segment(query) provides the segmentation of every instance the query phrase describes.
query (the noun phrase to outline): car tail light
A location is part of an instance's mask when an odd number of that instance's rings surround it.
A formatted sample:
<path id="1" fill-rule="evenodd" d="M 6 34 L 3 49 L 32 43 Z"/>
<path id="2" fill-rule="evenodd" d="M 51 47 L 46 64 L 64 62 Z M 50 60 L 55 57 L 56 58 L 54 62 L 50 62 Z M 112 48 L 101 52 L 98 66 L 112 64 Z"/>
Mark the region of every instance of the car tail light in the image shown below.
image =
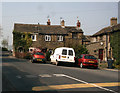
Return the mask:
<path id="1" fill-rule="evenodd" d="M 75 62 L 75 58 L 74 56 L 74 60 Z"/>
<path id="2" fill-rule="evenodd" d="M 61 58 L 60 54 L 59 56 L 59 60 Z"/>

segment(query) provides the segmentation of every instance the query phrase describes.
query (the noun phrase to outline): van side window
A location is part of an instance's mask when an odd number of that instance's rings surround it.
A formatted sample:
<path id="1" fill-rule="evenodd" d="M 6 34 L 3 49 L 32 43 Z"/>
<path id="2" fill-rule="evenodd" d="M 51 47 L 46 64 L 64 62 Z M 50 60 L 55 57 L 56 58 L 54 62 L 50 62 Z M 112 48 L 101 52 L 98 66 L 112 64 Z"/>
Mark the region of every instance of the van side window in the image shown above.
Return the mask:
<path id="1" fill-rule="evenodd" d="M 67 51 L 68 50 L 64 49 L 63 48 L 62 55 L 67 55 Z"/>
<path id="2" fill-rule="evenodd" d="M 74 51 L 70 50 L 68 51 L 68 55 L 73 56 L 73 52 Z"/>

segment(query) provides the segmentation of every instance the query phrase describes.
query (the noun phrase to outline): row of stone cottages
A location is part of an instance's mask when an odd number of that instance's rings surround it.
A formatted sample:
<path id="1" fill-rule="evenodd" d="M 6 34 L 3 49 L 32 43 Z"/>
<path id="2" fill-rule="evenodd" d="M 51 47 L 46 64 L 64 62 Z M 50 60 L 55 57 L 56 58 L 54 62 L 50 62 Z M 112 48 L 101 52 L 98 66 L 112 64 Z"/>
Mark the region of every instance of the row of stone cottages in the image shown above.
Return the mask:
<path id="1" fill-rule="evenodd" d="M 102 60 L 107 60 L 105 59 L 109 56 L 111 56 L 112 59 L 112 52 L 110 44 L 110 36 L 114 29 L 115 30 L 120 30 L 120 24 L 117 24 L 117 18 L 111 18 L 111 26 L 104 28 L 93 35 L 91 36 L 85 36 L 83 31 L 80 27 L 80 23 L 79 20 L 77 21 L 76 26 L 65 26 L 65 22 L 63 19 L 60 24 L 61 25 L 51 25 L 50 19 L 48 19 L 47 24 L 48 25 L 44 25 L 37 23 L 39 24 L 21 24 L 15 23 L 14 26 L 14 32 L 26 33 L 30 33 L 30 36 L 32 40 L 32 44 L 30 48 L 29 46 L 29 52 L 31 52 L 36 48 L 46 49 L 51 50 L 55 49 L 56 47 L 60 47 L 67 46 L 76 42 L 78 44 L 86 45 L 87 50 L 88 48 L 89 53 L 93 55 Z M 15 41 L 14 35 L 16 35 L 13 32 L 13 55 L 16 56 L 17 56 L 19 52 L 19 54 L 23 53 L 24 49 L 24 47 L 20 46 L 15 47 L 14 45 Z M 20 38 L 25 38 L 25 36 L 23 33 Z"/>

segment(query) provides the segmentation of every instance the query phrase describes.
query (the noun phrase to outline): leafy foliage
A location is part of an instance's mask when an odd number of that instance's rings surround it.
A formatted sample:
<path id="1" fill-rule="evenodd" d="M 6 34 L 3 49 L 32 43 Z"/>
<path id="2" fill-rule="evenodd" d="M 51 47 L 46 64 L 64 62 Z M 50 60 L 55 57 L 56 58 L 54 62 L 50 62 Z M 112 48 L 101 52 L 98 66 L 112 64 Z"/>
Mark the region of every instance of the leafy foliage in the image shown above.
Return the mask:
<path id="1" fill-rule="evenodd" d="M 26 53 L 29 47 L 30 47 L 32 43 L 31 34 L 26 32 L 22 33 L 22 32 L 13 31 L 13 42 L 14 40 L 13 44 L 16 52 L 20 46 L 21 47 L 23 48 Z"/>
<path id="2" fill-rule="evenodd" d="M 2 51 L 8 51 L 8 49 L 3 47 L 2 46 Z"/>
<path id="3" fill-rule="evenodd" d="M 3 39 L 1 43 L 4 48 L 8 46 L 8 42 L 5 38 L 4 41 Z"/>
<path id="4" fill-rule="evenodd" d="M 46 60 L 49 61 L 50 61 L 50 57 L 51 53 L 52 52 L 48 51 L 46 53 Z"/>
<path id="5" fill-rule="evenodd" d="M 71 43 L 66 45 L 68 46 L 66 47 L 70 47 L 74 49 L 75 51 L 76 56 L 83 54 L 88 54 L 88 51 L 86 47 L 85 46 L 85 45 L 78 44 L 77 42 L 72 42 L 72 45 Z"/>
<path id="6" fill-rule="evenodd" d="M 112 47 L 113 56 L 115 59 L 114 65 L 115 64 L 116 65 L 120 65 L 120 31 L 115 31 L 117 32 L 113 32 L 110 38 L 111 38 L 110 42 Z"/>

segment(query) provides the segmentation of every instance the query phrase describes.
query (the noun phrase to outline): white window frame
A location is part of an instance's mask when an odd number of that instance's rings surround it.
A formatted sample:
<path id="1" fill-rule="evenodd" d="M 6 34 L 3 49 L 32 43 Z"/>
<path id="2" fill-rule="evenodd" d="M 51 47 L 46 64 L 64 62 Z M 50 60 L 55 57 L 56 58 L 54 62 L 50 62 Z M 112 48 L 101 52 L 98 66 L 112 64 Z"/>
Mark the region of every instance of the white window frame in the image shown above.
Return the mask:
<path id="1" fill-rule="evenodd" d="M 49 35 L 45 35 L 45 41 L 51 41 L 51 36 Z"/>
<path id="2" fill-rule="evenodd" d="M 36 36 L 36 34 L 32 34 L 31 37 L 32 41 L 37 41 Z M 34 35 L 34 39 L 32 38 Z"/>
<path id="3" fill-rule="evenodd" d="M 63 37 L 64 36 L 60 35 L 58 36 L 57 37 L 58 42 L 59 41 L 63 41 Z M 59 38 L 59 39 L 58 40 L 58 38 Z"/>

